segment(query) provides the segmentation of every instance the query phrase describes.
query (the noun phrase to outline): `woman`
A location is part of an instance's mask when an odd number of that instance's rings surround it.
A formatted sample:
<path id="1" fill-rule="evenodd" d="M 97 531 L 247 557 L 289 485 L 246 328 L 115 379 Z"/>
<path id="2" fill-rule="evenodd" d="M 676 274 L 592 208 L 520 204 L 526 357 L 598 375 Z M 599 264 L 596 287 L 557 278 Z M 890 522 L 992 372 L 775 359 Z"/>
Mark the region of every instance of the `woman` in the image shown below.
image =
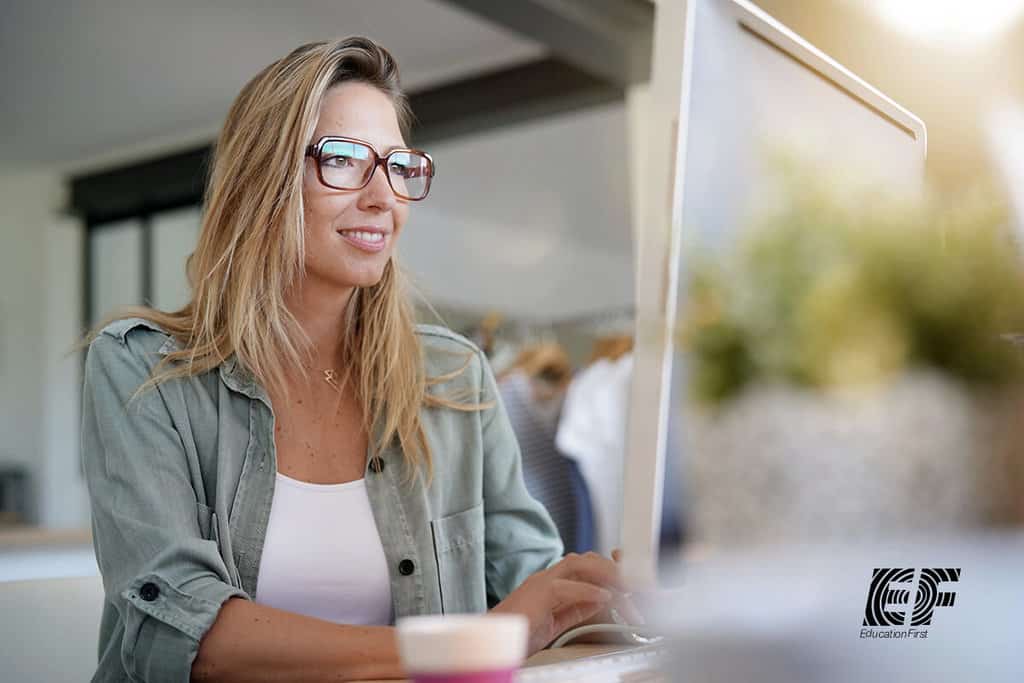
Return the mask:
<path id="1" fill-rule="evenodd" d="M 435 170 L 429 155 L 405 148 L 409 114 L 393 57 L 368 39 L 305 45 L 259 73 L 237 96 L 217 143 L 199 242 L 188 266 L 194 298 L 177 313 L 140 309 L 103 327 L 91 340 L 86 363 L 82 445 L 93 513 L 94 541 L 107 595 L 101 626 L 98 680 L 227 680 L 377 678 L 401 675 L 392 621 L 408 614 L 495 610 L 525 613 L 531 622 L 531 652 L 605 608 L 619 582 L 614 563 L 598 556 L 566 557 L 549 516 L 524 490 L 518 449 L 485 359 L 475 346 L 444 328 L 414 324 L 393 252 L 413 202 L 426 196 Z"/>

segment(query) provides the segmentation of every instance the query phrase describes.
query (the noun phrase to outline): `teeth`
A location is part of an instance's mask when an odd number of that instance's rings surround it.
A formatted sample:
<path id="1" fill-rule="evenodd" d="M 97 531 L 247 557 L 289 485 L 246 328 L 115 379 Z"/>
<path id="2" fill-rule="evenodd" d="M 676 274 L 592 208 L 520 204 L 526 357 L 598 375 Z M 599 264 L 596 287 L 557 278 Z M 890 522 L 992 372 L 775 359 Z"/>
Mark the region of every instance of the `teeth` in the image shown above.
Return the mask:
<path id="1" fill-rule="evenodd" d="M 373 243 L 383 241 L 384 235 L 380 233 L 376 233 L 359 231 L 343 231 L 343 234 L 349 236 L 353 237 L 362 241 Z"/>

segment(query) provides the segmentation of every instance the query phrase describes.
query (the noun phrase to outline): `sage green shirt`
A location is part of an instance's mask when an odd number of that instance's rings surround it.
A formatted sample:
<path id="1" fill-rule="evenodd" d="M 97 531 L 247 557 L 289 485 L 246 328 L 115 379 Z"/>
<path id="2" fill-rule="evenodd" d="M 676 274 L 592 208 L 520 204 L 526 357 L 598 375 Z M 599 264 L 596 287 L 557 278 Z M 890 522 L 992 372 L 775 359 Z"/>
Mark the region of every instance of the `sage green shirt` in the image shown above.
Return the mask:
<path id="1" fill-rule="evenodd" d="M 99 636 L 99 664 L 93 681 L 188 681 L 200 639 L 212 625 L 222 604 L 230 597 L 253 598 L 275 485 L 274 413 L 266 391 L 234 357 L 207 374 L 165 382 L 129 401 L 161 356 L 176 348 L 175 341 L 153 324 L 136 318 L 111 323 L 90 345 L 85 368 L 82 435 L 83 460 L 91 500 L 94 544 L 106 594 Z M 396 443 L 382 452 L 367 452 L 366 486 L 387 561 L 395 616 L 435 613 L 480 612 L 503 598 L 531 574 L 558 561 L 563 548 L 549 514 L 525 491 L 520 453 L 485 357 L 474 344 L 440 326 L 417 326 L 428 376 L 439 376 L 461 367 L 469 354 L 473 362 L 457 378 L 428 389 L 442 396 L 472 396 L 495 407 L 466 413 L 444 408 L 423 408 L 421 416 L 435 466 L 429 486 L 421 476 L 407 481 L 401 449 Z M 338 520 L 337 533 L 344 534 L 345 520 Z"/>

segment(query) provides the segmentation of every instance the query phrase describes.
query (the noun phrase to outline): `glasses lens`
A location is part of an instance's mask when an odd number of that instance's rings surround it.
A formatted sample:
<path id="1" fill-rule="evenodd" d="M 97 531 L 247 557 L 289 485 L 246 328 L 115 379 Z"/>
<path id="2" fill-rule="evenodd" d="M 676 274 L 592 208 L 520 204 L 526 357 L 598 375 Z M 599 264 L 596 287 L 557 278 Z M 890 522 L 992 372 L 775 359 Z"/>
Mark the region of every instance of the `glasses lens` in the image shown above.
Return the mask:
<path id="1" fill-rule="evenodd" d="M 389 155 L 387 162 L 388 175 L 394 191 L 398 194 L 410 199 L 421 199 L 426 196 L 430 186 L 432 167 L 430 159 L 424 155 L 417 153 L 396 151 Z"/>
<path id="2" fill-rule="evenodd" d="M 326 184 L 339 189 L 358 189 L 363 185 L 368 175 L 374 167 L 374 151 L 366 145 L 360 143 L 347 141 L 328 141 L 321 147 L 320 166 L 323 179 Z"/>

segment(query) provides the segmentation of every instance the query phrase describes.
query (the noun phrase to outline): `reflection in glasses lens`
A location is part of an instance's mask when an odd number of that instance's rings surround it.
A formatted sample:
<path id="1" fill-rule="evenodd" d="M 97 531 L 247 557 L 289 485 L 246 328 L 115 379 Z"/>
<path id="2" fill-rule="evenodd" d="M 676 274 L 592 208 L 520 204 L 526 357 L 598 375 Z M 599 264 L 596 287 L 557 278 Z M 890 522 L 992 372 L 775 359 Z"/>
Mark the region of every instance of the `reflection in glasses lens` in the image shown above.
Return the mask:
<path id="1" fill-rule="evenodd" d="M 387 171 L 394 191 L 400 195 L 414 199 L 421 198 L 426 195 L 429 186 L 430 172 L 430 161 L 425 156 L 415 153 L 397 151 L 390 154 L 387 159 Z"/>
<path id="2" fill-rule="evenodd" d="M 319 160 L 321 176 L 324 183 L 338 189 L 359 189 L 366 185 L 375 168 L 378 157 L 370 146 L 354 141 L 332 140 L 324 143 L 321 148 Z M 417 152 L 393 151 L 386 159 L 385 167 L 389 181 L 394 192 L 403 197 L 414 200 L 425 197 L 429 189 L 432 165 L 429 158 Z"/>
<path id="3" fill-rule="evenodd" d="M 320 157 L 320 165 L 324 183 L 340 189 L 357 189 L 363 185 L 374 166 L 376 155 L 370 147 L 359 143 L 346 141 L 329 141 L 322 146 Z"/>

